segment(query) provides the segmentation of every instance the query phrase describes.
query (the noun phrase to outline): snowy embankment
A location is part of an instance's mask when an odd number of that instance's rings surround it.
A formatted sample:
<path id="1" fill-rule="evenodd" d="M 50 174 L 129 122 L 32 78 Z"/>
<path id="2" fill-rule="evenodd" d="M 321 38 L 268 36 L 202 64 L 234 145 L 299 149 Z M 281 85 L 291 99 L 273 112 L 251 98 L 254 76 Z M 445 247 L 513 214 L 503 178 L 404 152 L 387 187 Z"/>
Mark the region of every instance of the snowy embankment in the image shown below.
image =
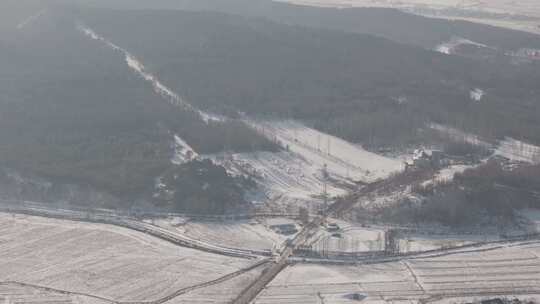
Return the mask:
<path id="1" fill-rule="evenodd" d="M 144 233 L 150 236 L 169 242 L 178 246 L 191 248 L 211 253 L 227 256 L 238 257 L 248 259 L 259 258 L 265 255 L 270 255 L 269 250 L 264 250 L 260 251 L 222 246 L 197 239 L 145 222 L 126 216 L 118 215 L 113 212 L 105 210 L 97 210 L 87 211 L 56 208 L 43 204 L 18 201 L 19 202 L 1 201 L 0 211 L 31 215 L 70 220 L 88 222 L 108 224 Z"/>
<path id="2" fill-rule="evenodd" d="M 287 236 L 279 234 L 272 230 L 262 222 L 254 220 L 216 221 L 212 222 L 208 221 L 203 222 L 186 220 L 181 218 L 163 218 L 151 220 L 152 224 L 161 227 L 177 234 L 183 235 L 192 239 L 229 248 L 242 248 L 245 250 L 251 250 L 261 252 L 270 252 L 273 248 L 277 248 L 287 240 Z"/>
<path id="3" fill-rule="evenodd" d="M 223 256 L 180 247 L 146 234 L 115 226 L 100 224 L 85 223 L 38 217 L 0 213 L 0 228 L 2 235 L 0 246 L 0 282 L 10 281 L 36 285 L 118 301 L 148 301 L 160 299 L 183 289 L 217 279 L 248 267 L 257 262 L 249 260 Z"/>

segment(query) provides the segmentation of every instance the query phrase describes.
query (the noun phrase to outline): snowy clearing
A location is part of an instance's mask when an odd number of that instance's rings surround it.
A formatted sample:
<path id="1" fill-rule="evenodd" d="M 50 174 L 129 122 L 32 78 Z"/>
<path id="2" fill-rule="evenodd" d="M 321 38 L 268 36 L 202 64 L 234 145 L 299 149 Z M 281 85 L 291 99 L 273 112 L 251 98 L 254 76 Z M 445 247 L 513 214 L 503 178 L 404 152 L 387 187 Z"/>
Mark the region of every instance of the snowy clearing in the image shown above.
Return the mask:
<path id="1" fill-rule="evenodd" d="M 362 302 L 375 303 L 386 303 L 390 302 L 417 303 L 422 299 L 428 299 L 436 296 L 451 297 L 482 295 L 490 293 L 494 294 L 513 295 L 540 294 L 540 243 L 534 242 L 513 246 L 508 246 L 489 251 L 480 251 L 411 259 L 401 261 L 367 265 L 349 266 L 327 266 L 307 264 L 298 264 L 287 268 L 275 278 L 272 282 L 258 297 L 255 302 L 259 304 L 272 303 L 319 303 L 322 297 L 327 304 L 356 302 L 351 297 L 356 293 L 367 297 Z"/>
<path id="2" fill-rule="evenodd" d="M 505 140 L 500 142 L 499 146 L 494 154 L 505 157 L 513 161 L 517 161 L 535 164 L 540 164 L 540 147 L 530 144 L 514 139 L 510 138 L 506 138 Z"/>
<path id="3" fill-rule="evenodd" d="M 313 213 L 317 211 L 323 203 L 322 195 L 325 191 L 330 198 L 345 194 L 359 182 L 367 183 L 386 178 L 391 174 L 400 171 L 403 166 L 400 160 L 384 157 L 367 151 L 358 145 L 352 144 L 337 137 L 326 134 L 305 126 L 299 122 L 291 121 L 256 121 L 245 119 L 246 123 L 271 140 L 279 141 L 288 151 L 276 152 L 259 152 L 204 156 L 225 167 L 232 175 L 245 175 L 254 177 L 260 186 L 261 191 L 251 195 L 250 200 L 257 203 L 267 203 L 266 207 L 297 212 L 299 207 L 305 207 Z"/>
<path id="4" fill-rule="evenodd" d="M 465 132 L 461 130 L 440 124 L 433 123 L 427 126 L 433 130 L 437 131 L 453 140 L 461 142 L 469 143 L 470 144 L 488 149 L 492 149 L 493 145 L 487 141 L 482 139 L 480 136 Z"/>
<path id="5" fill-rule="evenodd" d="M 474 46 L 488 48 L 488 46 L 483 44 L 479 43 L 460 37 L 454 37 L 449 41 L 445 42 L 437 46 L 436 46 L 434 50 L 441 53 L 449 55 L 454 54 L 456 49 L 457 48 L 462 45 L 472 45 Z"/>
<path id="6" fill-rule="evenodd" d="M 174 154 L 172 160 L 171 160 L 173 164 L 179 165 L 187 162 L 193 159 L 194 158 L 198 157 L 198 155 L 192 147 L 188 144 L 180 137 L 176 134 L 174 137 Z"/>
<path id="7" fill-rule="evenodd" d="M 255 262 L 243 259 L 220 256 L 177 246 L 142 233 L 109 225 L 84 223 L 53 219 L 0 213 L 0 282 L 13 281 L 91 295 L 117 301 L 142 301 L 155 300 L 171 294 L 180 289 L 207 282 L 247 267 Z"/>
<path id="8" fill-rule="evenodd" d="M 232 172 L 243 173 L 256 177 L 265 191 L 265 196 L 270 199 L 283 195 L 293 198 L 304 200 L 311 200 L 313 196 L 321 195 L 323 192 L 324 182 L 322 174 L 322 167 L 306 160 L 302 156 L 287 152 L 280 152 L 276 153 L 268 152 L 256 152 L 254 153 L 241 153 L 231 155 L 229 159 L 225 159 L 217 162 L 222 164 Z M 344 190 L 332 185 L 328 185 L 327 192 L 332 196 L 345 194 Z"/>
<path id="9" fill-rule="evenodd" d="M 423 182 L 422 184 L 423 186 L 427 186 L 433 184 L 449 182 L 453 181 L 455 174 L 462 173 L 466 171 L 468 169 L 473 169 L 477 167 L 482 163 L 474 165 L 453 165 L 446 168 L 444 168 L 438 171 L 432 179 Z"/>
<path id="10" fill-rule="evenodd" d="M 274 138 L 279 141 L 291 151 L 300 155 L 308 161 L 319 168 L 327 166 L 327 170 L 332 178 L 364 182 L 372 182 L 379 179 L 384 179 L 393 173 L 398 172 L 402 169 L 402 163 L 398 160 L 387 158 L 364 150 L 361 146 L 352 144 L 342 139 L 336 137 L 305 126 L 299 122 L 291 121 L 263 122 L 256 122 L 252 121 L 251 125 L 269 138 Z"/>
<path id="11" fill-rule="evenodd" d="M 508 137 L 503 140 L 499 141 L 495 144 L 491 144 L 487 141 L 480 138 L 480 136 L 472 134 L 450 127 L 434 123 L 429 125 L 430 128 L 439 132 L 455 140 L 464 142 L 488 149 L 492 149 L 496 151 L 493 154 L 507 158 L 513 161 L 535 164 L 540 164 L 540 147 L 529 143 Z"/>

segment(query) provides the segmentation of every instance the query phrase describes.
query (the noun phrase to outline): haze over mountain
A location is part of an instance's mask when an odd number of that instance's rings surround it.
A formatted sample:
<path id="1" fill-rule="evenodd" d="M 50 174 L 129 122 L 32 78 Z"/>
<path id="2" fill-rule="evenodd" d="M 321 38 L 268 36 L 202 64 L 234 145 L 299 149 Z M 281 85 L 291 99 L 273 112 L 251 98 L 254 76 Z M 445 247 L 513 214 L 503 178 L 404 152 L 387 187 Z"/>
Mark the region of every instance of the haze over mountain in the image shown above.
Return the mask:
<path id="1" fill-rule="evenodd" d="M 301 6 L 266 0 L 0 0 L 0 303 L 67 304 L 143 303 L 284 304 L 312 303 L 417 304 L 540 304 L 540 35 L 468 22 L 429 18 L 390 8 L 342 8 Z M 489 16 L 507 22 L 525 17 L 503 13 Z M 378 1 L 377 5 L 403 5 L 394 1 Z"/>
<path id="2" fill-rule="evenodd" d="M 2 49 L 2 134 L 4 142 L 0 161 L 9 167 L 42 176 L 91 185 L 118 195 L 142 193 L 151 194 L 155 178 L 167 172 L 174 154 L 174 135 L 179 135 L 198 155 L 230 151 L 276 151 L 280 142 L 272 143 L 245 123 L 246 119 L 257 118 L 275 119 L 294 118 L 323 131 L 372 149 L 404 147 L 428 141 L 425 136 L 426 125 L 440 123 L 494 139 L 512 136 L 539 144 L 540 122 L 536 119 L 540 113 L 538 102 L 540 71 L 537 61 L 517 62 L 511 52 L 540 46 L 540 40 L 535 35 L 475 24 L 425 18 L 389 9 L 351 9 L 311 8 L 263 0 L 105 1 L 78 1 L 67 3 L 61 0 L 46 2 L 26 0 L 3 2 L 0 45 Z M 459 36 L 475 48 L 458 54 L 443 54 L 432 49 Z M 197 113 L 201 110 L 226 117 L 225 121 L 207 121 Z M 188 102 L 188 108 L 171 106 L 171 98 Z M 480 92 L 481 103 L 474 100 L 472 92 Z"/>

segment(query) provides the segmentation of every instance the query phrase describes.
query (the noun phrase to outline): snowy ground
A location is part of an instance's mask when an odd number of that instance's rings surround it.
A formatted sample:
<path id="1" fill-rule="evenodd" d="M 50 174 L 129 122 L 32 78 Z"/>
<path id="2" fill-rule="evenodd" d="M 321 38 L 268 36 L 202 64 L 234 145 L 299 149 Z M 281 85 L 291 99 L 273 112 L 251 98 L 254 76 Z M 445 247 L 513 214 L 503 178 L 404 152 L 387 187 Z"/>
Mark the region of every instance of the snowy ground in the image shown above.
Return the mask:
<path id="1" fill-rule="evenodd" d="M 412 235 L 403 237 L 399 241 L 399 248 L 400 252 L 405 253 L 428 251 L 433 250 L 437 250 L 462 246 L 486 241 L 490 241 L 499 238 L 487 235 L 486 236 L 478 235 L 454 235 L 456 236 L 448 235 Z"/>
<path id="2" fill-rule="evenodd" d="M 287 238 L 292 237 L 276 233 L 265 225 L 264 220 L 260 220 L 219 222 L 187 221 L 170 218 L 168 219 L 159 219 L 151 221 L 153 224 L 197 240 L 226 247 L 247 249 L 261 251 L 268 251 L 280 246 L 285 242 Z"/>
<path id="3" fill-rule="evenodd" d="M 276 207 L 283 210 L 293 206 L 292 212 L 296 212 L 298 207 L 303 206 L 314 212 L 320 207 L 323 201 L 321 196 L 324 191 L 326 180 L 326 192 L 329 197 L 344 195 L 350 187 L 355 187 L 355 182 L 372 182 L 376 180 L 385 178 L 403 168 L 400 160 L 384 157 L 367 151 L 358 145 L 353 144 L 341 139 L 315 130 L 295 121 L 256 121 L 251 120 L 245 121 L 269 139 L 278 141 L 288 150 L 276 153 L 268 152 L 242 153 L 224 156 L 211 156 L 215 161 L 225 166 L 231 173 L 255 176 L 263 191 L 254 197 L 254 201 L 267 202 L 270 208 Z M 325 171 L 329 177 L 325 179 Z"/>
<path id="4" fill-rule="evenodd" d="M 474 145 L 488 149 L 493 149 L 495 154 L 509 159 L 515 161 L 524 162 L 534 164 L 540 164 L 540 147 L 538 146 L 508 137 L 494 144 L 490 143 L 479 136 L 472 134 L 450 127 L 438 124 L 431 124 L 429 127 L 453 139 L 454 140 L 466 142 Z"/>
<path id="5" fill-rule="evenodd" d="M 281 196 L 285 196 L 292 201 L 297 200 L 312 200 L 314 196 L 318 196 L 323 193 L 324 181 L 322 174 L 322 170 L 323 166 L 309 161 L 300 155 L 288 152 L 280 152 L 276 153 L 268 152 L 256 152 L 254 153 L 244 153 L 234 154 L 224 161 L 218 161 L 227 167 L 230 171 L 242 173 L 257 177 L 263 189 L 265 197 L 270 200 L 275 199 Z M 345 189 L 329 184 L 327 188 L 327 193 L 331 196 L 341 195 L 346 193 Z"/>
<path id="6" fill-rule="evenodd" d="M 312 249 L 320 253 L 329 252 L 354 253 L 384 250 L 384 243 L 385 233 L 384 229 L 364 227 L 351 224 L 345 221 L 332 220 L 331 222 L 338 224 L 340 229 L 336 232 L 333 232 L 321 227 L 317 234 L 311 239 Z M 336 233 L 340 234 L 338 236 L 332 235 Z"/>
<path id="7" fill-rule="evenodd" d="M 262 304 L 269 303 L 324 303 L 328 304 L 341 303 L 356 303 L 350 296 L 357 293 L 367 297 L 363 302 L 372 303 L 398 302 L 409 303 L 417 303 L 421 299 L 426 299 L 436 296 L 448 297 L 482 295 L 493 293 L 510 295 L 515 294 L 540 294 L 540 244 L 537 242 L 518 246 L 509 246 L 493 250 L 462 253 L 432 257 L 426 257 L 378 264 L 351 266 L 327 266 L 307 264 L 299 264 L 289 267 L 277 276 L 273 281 L 259 296 L 254 303 Z"/>
<path id="8" fill-rule="evenodd" d="M 65 291 L 82 293 L 119 301 L 140 301 L 155 300 L 173 293 L 180 289 L 207 282 L 247 267 L 254 262 L 250 260 L 226 257 L 180 247 L 153 237 L 127 229 L 106 225 L 75 222 L 37 217 L 0 213 L 0 278 L 0 282 L 12 281 L 43 286 Z"/>
<path id="9" fill-rule="evenodd" d="M 519 161 L 523 162 L 536 164 L 540 164 L 540 147 L 533 145 L 517 140 L 510 138 L 506 138 L 505 140 L 500 142 L 499 146 L 495 153 L 496 154 L 507 158 L 514 161 Z"/>
<path id="10" fill-rule="evenodd" d="M 483 163 L 479 163 L 481 164 L 471 165 L 453 165 L 446 168 L 444 168 L 438 171 L 433 178 L 422 183 L 422 185 L 426 186 L 430 184 L 447 182 L 451 182 L 454 178 L 455 174 L 460 173 L 462 173 L 468 169 L 470 169 L 474 168 L 478 166 Z"/>
<path id="11" fill-rule="evenodd" d="M 366 151 L 359 146 L 347 142 L 338 138 L 307 127 L 298 122 L 289 121 L 267 122 L 257 122 L 249 120 L 249 124 L 269 138 L 281 142 L 289 150 L 275 153 L 271 152 L 239 153 L 230 155 L 221 155 L 205 156 L 226 167 L 230 173 L 238 175 L 248 175 L 256 178 L 262 190 L 249 198 L 254 202 L 266 203 L 268 208 L 283 211 L 297 212 L 299 207 L 305 207 L 314 214 L 323 203 L 322 195 L 324 191 L 326 179 L 326 192 L 330 198 L 346 194 L 348 190 L 356 182 L 369 182 L 386 177 L 392 173 L 401 170 L 402 164 L 400 160 L 388 158 Z M 324 178 L 325 169 L 328 174 L 328 179 Z"/>
<path id="12" fill-rule="evenodd" d="M 167 304 L 200 304 L 204 303 L 213 304 L 229 304 L 233 300 L 241 293 L 243 289 L 257 279 L 262 273 L 265 267 L 261 266 L 223 283 L 193 291 L 180 296 L 171 301 L 167 302 Z"/>

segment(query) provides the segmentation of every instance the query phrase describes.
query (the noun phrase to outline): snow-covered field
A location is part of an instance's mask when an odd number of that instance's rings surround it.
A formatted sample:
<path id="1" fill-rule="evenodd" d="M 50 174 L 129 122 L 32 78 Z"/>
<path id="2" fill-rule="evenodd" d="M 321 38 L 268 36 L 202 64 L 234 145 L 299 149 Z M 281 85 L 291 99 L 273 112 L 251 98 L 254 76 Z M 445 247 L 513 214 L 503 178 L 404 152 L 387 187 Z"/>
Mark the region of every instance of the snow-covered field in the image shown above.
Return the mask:
<path id="1" fill-rule="evenodd" d="M 210 281 L 245 268 L 255 262 L 250 260 L 220 256 L 177 246 L 145 234 L 126 229 L 108 225 L 84 223 L 37 217 L 0 213 L 0 282 L 12 281 L 101 297 L 118 301 L 142 301 L 155 300 L 173 293 L 181 289 Z"/>
<path id="2" fill-rule="evenodd" d="M 523 0 L 517 1 L 495 0 L 486 1 L 468 0 L 411 0 L 391 1 L 369 0 L 280 0 L 286 2 L 301 3 L 311 5 L 337 7 L 384 7 L 409 8 L 417 6 L 424 7 L 430 7 L 436 9 L 440 9 L 453 8 L 486 11 L 497 13 L 506 13 L 533 16 L 540 16 L 540 3 L 535 0 Z"/>
<path id="3" fill-rule="evenodd" d="M 320 230 L 312 239 L 310 242 L 312 245 L 312 249 L 322 254 L 326 252 L 354 253 L 384 250 L 385 231 L 383 229 L 363 227 L 361 226 L 353 225 L 345 221 L 331 221 L 337 223 L 339 227 L 339 231 L 335 232 L 322 228 Z M 340 235 L 332 235 L 336 233 Z"/>
<path id="4" fill-rule="evenodd" d="M 367 298 L 362 302 L 375 303 L 393 302 L 416 303 L 421 299 L 426 299 L 437 296 L 448 297 L 483 295 L 490 293 L 509 295 L 540 294 L 540 244 L 536 242 L 517 246 L 508 246 L 496 249 L 410 259 L 401 261 L 367 265 L 347 266 L 300 264 L 289 267 L 277 276 L 273 281 L 259 296 L 255 302 L 260 304 L 271 303 L 321 303 L 321 298 L 325 304 L 343 303 L 355 303 L 351 295 L 357 293 Z"/>
<path id="5" fill-rule="evenodd" d="M 208 287 L 196 290 L 182 295 L 166 303 L 169 304 L 200 304 L 204 303 L 213 304 L 229 304 L 233 300 L 241 293 L 243 289 L 257 279 L 262 273 L 265 267 L 261 266 L 225 282 Z"/>
<path id="6" fill-rule="evenodd" d="M 111 303 L 108 301 L 81 295 L 71 294 L 67 294 L 43 289 L 38 287 L 26 286 L 15 283 L 0 283 L 0 303 L 4 303 L 9 304 L 13 303 L 24 304 L 49 304 L 53 303 L 56 304 L 102 304 Z"/>
<path id="7" fill-rule="evenodd" d="M 426 236 L 415 235 L 399 239 L 399 250 L 403 253 L 418 252 L 450 248 L 482 242 L 488 240 L 492 240 L 493 238 L 489 236 L 484 237 L 477 235 L 468 236 L 464 235 L 458 235 L 454 236 L 448 235 L 440 235 Z"/>
<path id="8" fill-rule="evenodd" d="M 540 33 L 540 2 L 536 0 L 521 0 L 517 1 L 495 0 L 486 1 L 468 0 L 410 0 L 392 1 L 370 0 L 274 0 L 276 1 L 293 3 L 302 5 L 345 8 L 354 7 L 389 7 L 417 13 L 423 13 L 427 10 L 436 12 L 427 16 L 452 19 L 460 19 L 497 26 L 504 27 L 536 33 Z M 447 15 L 449 9 L 474 15 L 475 14 L 480 16 L 476 18 L 457 14 Z M 506 18 L 500 18 L 495 15 L 492 16 L 484 15 L 485 13 L 492 14 L 500 14 L 506 16 Z M 507 18 L 510 16 L 525 16 L 530 18 Z"/>

